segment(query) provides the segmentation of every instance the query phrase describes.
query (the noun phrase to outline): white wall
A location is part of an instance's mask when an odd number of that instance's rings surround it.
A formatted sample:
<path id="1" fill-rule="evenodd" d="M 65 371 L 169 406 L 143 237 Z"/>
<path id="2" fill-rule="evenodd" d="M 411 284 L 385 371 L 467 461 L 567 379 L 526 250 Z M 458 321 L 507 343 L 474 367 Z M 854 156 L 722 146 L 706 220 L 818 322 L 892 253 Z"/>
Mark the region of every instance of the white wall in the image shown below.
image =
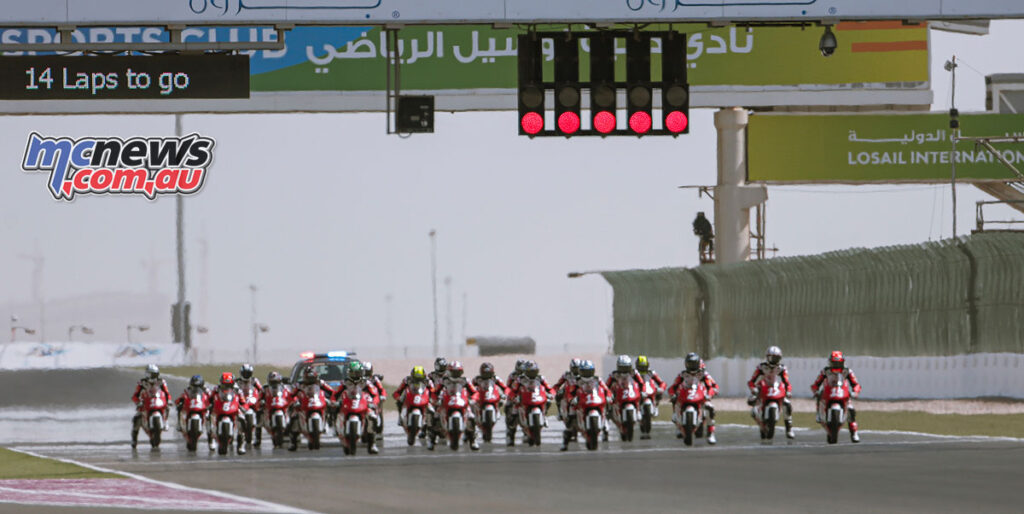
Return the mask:
<path id="1" fill-rule="evenodd" d="M 893 357 L 847 356 L 847 364 L 855 373 L 862 386 L 861 399 L 919 399 L 997 397 L 1024 398 L 1024 355 L 983 353 L 943 357 Z M 745 396 L 747 392 L 746 384 L 761 359 L 716 358 L 706 361 L 709 372 L 720 384 L 720 394 L 727 396 Z M 784 358 L 783 362 L 788 368 L 794 395 L 798 397 L 811 397 L 810 385 L 827 362 L 825 358 Z M 685 366 L 683 359 L 669 359 L 651 358 L 651 366 L 668 382 Z M 614 369 L 615 355 L 607 355 L 603 358 L 605 370 Z"/>

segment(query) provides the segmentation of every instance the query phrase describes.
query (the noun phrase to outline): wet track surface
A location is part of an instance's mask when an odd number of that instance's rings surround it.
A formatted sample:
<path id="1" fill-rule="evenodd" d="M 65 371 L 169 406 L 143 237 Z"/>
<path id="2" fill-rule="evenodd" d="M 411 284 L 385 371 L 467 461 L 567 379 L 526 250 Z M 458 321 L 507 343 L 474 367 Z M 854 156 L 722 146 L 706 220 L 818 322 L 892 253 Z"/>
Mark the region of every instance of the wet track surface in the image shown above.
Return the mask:
<path id="1" fill-rule="evenodd" d="M 362 447 L 354 458 L 344 456 L 335 438 L 328 438 L 320 451 L 257 449 L 244 456 L 211 454 L 204 446 L 195 454 L 186 453 L 177 434 L 167 433 L 158 452 L 142 446 L 135 453 L 127 445 L 129 406 L 106 405 L 101 408 L 41 410 L 7 407 L 0 409 L 0 444 L 172 483 L 233 494 L 319 512 L 402 512 L 469 511 L 508 512 L 528 510 L 568 512 L 744 512 L 1021 512 L 1024 507 L 1024 440 L 984 438 L 952 438 L 903 433 L 863 432 L 861 444 L 851 444 L 844 430 L 839 445 L 826 446 L 822 430 L 798 431 L 796 440 L 777 439 L 771 446 L 760 443 L 755 427 L 725 426 L 719 428 L 719 445 L 709 447 L 703 439 L 688 449 L 675 437 L 672 424 L 657 423 L 653 439 L 622 443 L 613 438 L 592 453 L 573 443 L 569 452 L 559 452 L 561 424 L 552 418 L 541 448 L 505 447 L 503 439 L 474 453 L 463 445 L 457 452 L 440 445 L 431 453 L 419 444 L 409 448 L 392 414 L 388 419 L 383 454 L 370 457 Z"/>

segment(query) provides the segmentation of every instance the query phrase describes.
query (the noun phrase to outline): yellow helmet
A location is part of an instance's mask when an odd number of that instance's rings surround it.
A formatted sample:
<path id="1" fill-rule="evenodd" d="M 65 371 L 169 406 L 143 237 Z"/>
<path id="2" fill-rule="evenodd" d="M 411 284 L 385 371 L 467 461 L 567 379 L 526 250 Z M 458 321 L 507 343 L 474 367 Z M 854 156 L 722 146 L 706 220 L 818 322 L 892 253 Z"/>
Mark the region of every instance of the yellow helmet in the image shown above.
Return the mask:
<path id="1" fill-rule="evenodd" d="M 421 366 L 415 366 L 411 371 L 411 377 L 415 379 L 425 379 L 426 375 L 424 368 Z"/>
<path id="2" fill-rule="evenodd" d="M 649 362 L 647 356 L 643 355 L 639 355 L 636 360 L 636 366 L 639 371 L 647 371 L 649 368 Z"/>

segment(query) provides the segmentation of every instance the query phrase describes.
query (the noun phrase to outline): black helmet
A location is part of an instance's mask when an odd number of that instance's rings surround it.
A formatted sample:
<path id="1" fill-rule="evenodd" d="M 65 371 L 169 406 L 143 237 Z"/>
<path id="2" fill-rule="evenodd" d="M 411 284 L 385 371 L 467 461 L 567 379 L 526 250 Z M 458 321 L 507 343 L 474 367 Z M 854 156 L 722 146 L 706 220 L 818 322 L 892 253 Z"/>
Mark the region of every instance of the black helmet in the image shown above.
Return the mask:
<path id="1" fill-rule="evenodd" d="M 532 379 L 537 377 L 539 374 L 539 367 L 536 362 L 531 360 L 527 362 L 524 366 L 525 367 L 524 372 L 527 377 Z"/>
<path id="2" fill-rule="evenodd" d="M 435 372 L 444 372 L 447 368 L 448 364 L 447 360 L 443 357 L 438 357 L 435 359 L 434 366 Z"/>
<path id="3" fill-rule="evenodd" d="M 202 376 L 197 374 L 192 376 L 189 382 L 190 387 L 201 388 L 205 386 L 205 382 Z"/>
<path id="4" fill-rule="evenodd" d="M 580 365 L 579 371 L 581 377 L 589 378 L 594 376 L 595 372 L 595 367 L 593 362 L 589 360 L 584 360 Z"/>
<path id="5" fill-rule="evenodd" d="M 253 366 L 247 363 L 242 365 L 239 372 L 239 376 L 243 379 L 247 380 L 253 378 Z"/>
<path id="6" fill-rule="evenodd" d="M 480 367 L 480 376 L 485 379 L 494 378 L 494 367 L 492 363 L 488 362 L 483 362 Z"/>
<path id="7" fill-rule="evenodd" d="M 571 360 L 569 369 L 571 374 L 575 375 L 579 375 L 580 367 L 582 361 L 575 358 Z"/>
<path id="8" fill-rule="evenodd" d="M 527 360 L 523 359 L 517 359 L 515 366 L 515 372 L 520 373 L 524 372 L 526 366 Z"/>
<path id="9" fill-rule="evenodd" d="M 268 375 L 267 381 L 271 385 L 276 385 L 282 383 L 282 377 L 280 373 L 276 371 L 271 371 Z"/>
<path id="10" fill-rule="evenodd" d="M 697 353 L 691 352 L 686 355 L 685 360 L 685 367 L 688 372 L 697 372 L 700 368 L 701 359 Z"/>

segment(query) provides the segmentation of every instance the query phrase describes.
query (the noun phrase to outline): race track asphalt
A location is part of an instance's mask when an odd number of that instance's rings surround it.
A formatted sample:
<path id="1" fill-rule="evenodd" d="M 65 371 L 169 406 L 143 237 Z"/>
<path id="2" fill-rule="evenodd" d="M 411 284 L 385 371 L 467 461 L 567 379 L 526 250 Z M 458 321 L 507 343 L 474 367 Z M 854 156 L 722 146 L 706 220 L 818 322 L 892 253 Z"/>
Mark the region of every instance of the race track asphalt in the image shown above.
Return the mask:
<path id="1" fill-rule="evenodd" d="M 851 444 L 844 430 L 839 445 L 827 446 L 822 430 L 799 430 L 796 441 L 777 440 L 771 445 L 762 445 L 754 427 L 734 425 L 720 427 L 718 446 L 708 446 L 702 439 L 688 449 L 675 437 L 670 423 L 657 423 L 653 440 L 625 443 L 614 440 L 591 453 L 576 445 L 568 452 L 558 452 L 560 423 L 553 419 L 540 449 L 494 443 L 475 453 L 463 447 L 456 452 L 440 445 L 433 453 L 419 445 L 408 447 L 392 416 L 387 422 L 383 454 L 369 457 L 362 448 L 356 457 L 344 457 L 336 440 L 328 440 L 321 451 L 256 449 L 243 456 L 217 456 L 202 448 L 196 454 L 187 453 L 176 434 L 168 434 L 158 452 L 146 448 L 131 452 L 119 419 L 109 441 L 76 442 L 71 421 L 67 443 L 33 442 L 29 434 L 12 444 L 16 448 L 193 487 L 214 490 L 318 512 L 694 512 L 711 513 L 772 512 L 1024 512 L 1024 441 L 1014 439 L 937 437 L 921 434 L 864 431 L 861 444 Z M 48 512 L 44 507 L 26 507 L 26 512 Z"/>

